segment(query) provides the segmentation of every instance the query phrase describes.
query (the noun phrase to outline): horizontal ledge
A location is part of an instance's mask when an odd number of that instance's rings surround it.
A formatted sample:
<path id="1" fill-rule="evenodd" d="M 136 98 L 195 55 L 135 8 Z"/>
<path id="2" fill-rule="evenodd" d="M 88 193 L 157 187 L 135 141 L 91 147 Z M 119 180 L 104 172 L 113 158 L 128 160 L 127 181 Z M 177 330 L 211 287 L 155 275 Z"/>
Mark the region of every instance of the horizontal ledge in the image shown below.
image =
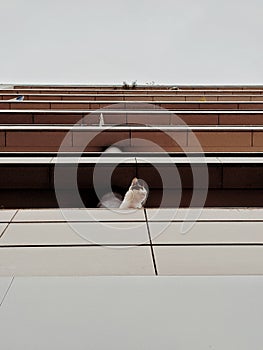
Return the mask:
<path id="1" fill-rule="evenodd" d="M 11 210 L 1 209 L 0 216 L 1 222 L 18 222 L 16 223 L 39 222 L 52 223 L 69 221 L 67 222 L 139 222 L 149 221 L 154 222 L 181 222 L 185 221 L 192 222 L 191 214 L 199 214 L 194 221 L 201 222 L 238 222 L 243 221 L 252 222 L 259 222 L 263 221 L 263 208 L 176 208 L 150 208 L 144 209 L 146 213 L 146 218 L 142 209 L 132 210 L 117 210 L 113 213 L 110 209 L 100 208 L 102 209 L 92 208 L 69 208 L 65 209 L 55 208 L 53 209 L 25 209 Z"/>
<path id="2" fill-rule="evenodd" d="M 89 115 L 112 114 L 147 114 L 155 114 L 159 115 L 164 114 L 164 115 L 168 114 L 172 115 L 177 113 L 180 114 L 209 114 L 262 114 L 263 110 L 245 110 L 241 109 L 237 110 L 233 110 L 221 109 L 222 110 L 215 109 L 211 110 L 205 109 L 195 109 L 193 110 L 189 109 L 179 110 L 181 109 L 171 110 L 162 110 L 154 109 L 142 110 L 138 109 L 134 110 L 120 109 L 99 109 L 95 110 L 91 109 L 77 109 L 73 110 L 65 109 L 0 109 L 0 114 L 46 114 L 85 114 Z"/>
<path id="3" fill-rule="evenodd" d="M 263 131 L 263 126 L 224 126 L 220 125 L 210 126 L 186 126 L 182 125 L 172 126 L 163 125 L 158 126 L 152 125 L 154 126 L 132 126 L 106 125 L 101 127 L 97 126 L 77 125 L 41 125 L 24 124 L 20 125 L 0 125 L 0 130 L 9 131 L 15 130 L 16 131 L 29 131 L 33 130 L 42 131 L 46 130 L 49 131 L 55 131 L 59 130 L 66 131 L 81 131 L 86 132 L 109 131 L 113 132 L 116 131 L 165 131 L 169 132 L 174 131 L 206 131 L 210 132 L 217 131 L 215 132 L 224 131 L 237 131 L 241 132 L 246 131 Z"/>
<path id="4" fill-rule="evenodd" d="M 77 157 L 73 155 L 52 157 L 42 156 L 44 157 L 12 157 L 8 154 L 4 157 L 0 157 L 0 164 L 15 164 L 18 166 L 24 164 L 36 165 L 43 164 L 83 164 L 117 164 L 119 163 L 134 166 L 136 161 L 138 166 L 145 165 L 143 166 L 148 166 L 152 164 L 159 164 L 165 166 L 173 165 L 175 164 L 179 166 L 183 164 L 213 164 L 217 165 L 224 164 L 241 165 L 247 164 L 251 165 L 256 164 L 263 164 L 263 157 L 251 157 L 247 158 L 239 157 L 209 157 L 205 156 L 193 157 L 174 157 L 170 156 L 162 157 L 147 156 L 141 157 L 130 157 L 125 154 L 122 156 L 113 155 L 112 157 L 104 156 L 102 152 L 101 157 Z"/>
<path id="5" fill-rule="evenodd" d="M 0 104 L 3 103 L 18 103 L 22 104 L 27 103 L 37 104 L 39 103 L 43 104 L 44 103 L 49 104 L 47 103 L 54 104 L 77 104 L 75 103 L 84 104 L 96 104 L 100 103 L 111 104 L 109 103 L 118 104 L 124 103 L 127 104 L 155 104 L 159 103 L 166 104 L 187 104 L 191 105 L 202 104 L 229 104 L 259 104 L 263 103 L 263 101 L 235 101 L 237 100 L 229 101 L 174 101 L 161 100 L 149 101 L 135 100 L 131 101 L 107 100 L 101 100 L 97 101 L 91 100 L 62 100 L 22 100 L 20 101 L 0 100 Z M 112 96 L 116 96 L 113 93 Z"/>
<path id="6" fill-rule="evenodd" d="M 129 152 L 117 153 L 90 152 L 47 152 L 49 151 L 43 152 L 25 152 L 0 152 L 0 157 L 4 158 L 13 157 L 49 157 L 53 158 L 58 156 L 63 157 L 88 157 L 93 158 L 100 157 L 102 153 L 103 153 L 103 157 L 113 158 L 120 157 L 145 157 L 152 158 L 158 157 L 163 158 L 164 156 L 163 152 Z M 216 157 L 233 158 L 238 159 L 244 157 L 254 158 L 263 157 L 263 152 L 207 152 L 191 152 L 185 153 L 171 152 L 167 152 L 165 157 L 171 157 L 179 159 L 189 157 L 201 157 L 212 158 Z"/>
<path id="7" fill-rule="evenodd" d="M 144 247 L 172 247 L 219 247 L 240 247 L 238 246 L 247 247 L 254 247 L 256 246 L 263 247 L 263 242 L 257 242 L 246 240 L 242 242 L 237 242 L 229 240 L 231 242 L 222 242 L 218 241 L 214 243 L 208 241 L 202 242 L 196 242 L 198 241 L 187 243 L 154 243 L 156 242 L 150 243 L 103 243 L 81 243 L 59 243 L 61 242 L 53 243 L 22 243 L 18 242 L 10 243 L 0 243 L 0 249 L 10 249 L 14 248 L 18 249 L 29 248 L 72 248 L 83 247 L 81 248 L 108 247 Z"/>
<path id="8" fill-rule="evenodd" d="M 128 96 L 137 97 L 156 97 L 160 96 L 169 97 L 173 97 L 177 96 L 184 97 L 189 97 L 193 96 L 198 97 L 200 96 L 201 98 L 205 96 L 212 97 L 224 96 L 231 97 L 240 97 L 244 96 L 248 97 L 253 96 L 262 97 L 263 90 L 251 90 L 254 92 L 262 92 L 257 94 L 249 94 L 247 90 L 233 90 L 237 93 L 228 93 L 231 91 L 227 90 L 217 93 L 217 90 L 212 90 L 212 92 L 204 95 L 209 90 L 201 90 L 199 95 L 195 93 L 199 90 L 157 90 L 145 93 L 145 91 L 138 93 L 137 89 L 135 93 L 117 91 L 117 93 L 109 93 L 109 91 L 104 91 L 95 93 L 91 91 L 83 91 L 87 93 L 74 93 L 70 94 L 63 91 L 57 90 L 57 93 L 47 93 L 54 90 L 40 90 L 42 91 L 46 91 L 46 93 L 39 93 L 40 89 L 32 90 L 33 92 L 32 94 L 30 90 L 23 89 L 19 89 L 16 91 L 12 89 L 4 89 L 4 90 L 0 88 L 0 96 L 16 96 L 21 95 L 19 91 L 25 91 L 24 96 L 63 96 L 67 97 L 71 96 L 78 97 L 85 97 L 94 96 L 98 97 L 102 96 L 107 97 L 115 96 L 120 97 L 130 97 Z"/>

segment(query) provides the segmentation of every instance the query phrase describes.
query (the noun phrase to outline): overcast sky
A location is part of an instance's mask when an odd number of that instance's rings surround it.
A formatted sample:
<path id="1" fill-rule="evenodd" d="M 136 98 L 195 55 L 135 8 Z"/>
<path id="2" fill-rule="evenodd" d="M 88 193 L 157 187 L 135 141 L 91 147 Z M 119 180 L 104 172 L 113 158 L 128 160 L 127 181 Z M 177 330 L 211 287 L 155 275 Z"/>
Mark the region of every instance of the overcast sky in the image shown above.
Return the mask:
<path id="1" fill-rule="evenodd" d="M 98 0 L 94 1 L 84 0 L 0 0 L 0 83 L 18 82 L 39 83 L 69 83 L 106 84 L 136 81 L 141 84 L 153 81 L 157 84 L 165 83 L 176 84 L 263 84 L 263 0 Z"/>

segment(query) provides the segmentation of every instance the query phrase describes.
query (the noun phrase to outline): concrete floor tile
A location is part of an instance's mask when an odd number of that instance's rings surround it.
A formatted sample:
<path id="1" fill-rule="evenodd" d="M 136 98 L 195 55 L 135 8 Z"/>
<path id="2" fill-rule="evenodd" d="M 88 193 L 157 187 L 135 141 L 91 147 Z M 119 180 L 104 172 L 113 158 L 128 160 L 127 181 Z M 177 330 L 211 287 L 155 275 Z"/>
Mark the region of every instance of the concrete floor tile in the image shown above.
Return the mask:
<path id="1" fill-rule="evenodd" d="M 233 349 L 248 350 L 253 343 L 253 349 L 260 350 L 263 339 L 262 324 L 263 304 L 262 300 L 263 282 L 262 276 L 232 276 L 224 277 L 178 276 L 174 277 L 89 277 L 15 278 L 0 312 L 1 345 L 3 349 L 19 350 L 23 349 L 32 350 L 60 349 L 69 350 L 103 349 L 130 350 L 144 349 L 159 350 L 163 348 L 170 350 L 177 348 L 183 350 L 224 349 L 229 350 Z"/>
<path id="2" fill-rule="evenodd" d="M 36 247 L 26 248 L 22 247 L 16 248 L 0 248 L 0 264 L 1 268 L 0 272 L 2 276 L 8 276 L 12 275 L 19 276 L 55 276 L 62 275 L 66 276 L 97 275 L 109 275 L 113 276 L 117 275 L 153 275 L 154 271 L 150 247 L 138 247 L 134 246 L 126 247 L 103 247 L 97 246 L 95 247 L 53 247 L 49 248 L 45 247 L 34 248 Z"/>
<path id="3" fill-rule="evenodd" d="M 149 222 L 149 228 L 153 244 L 212 244 L 237 243 L 235 244 L 244 243 L 263 243 L 263 222 L 193 222 L 195 223 L 187 222 Z"/>
<path id="4" fill-rule="evenodd" d="M 154 252 L 158 273 L 160 275 L 252 275 L 263 274 L 263 246 L 225 246 L 221 247 L 215 246 L 192 246 L 188 247 L 168 246 L 154 246 Z"/>
<path id="5" fill-rule="evenodd" d="M 3 233 L 6 228 L 8 224 L 9 223 L 1 223 L 0 226 L 0 238 L 3 234 Z"/>
<path id="6" fill-rule="evenodd" d="M 145 222 L 135 222 L 127 223 L 123 222 L 91 223 L 78 223 L 74 222 L 68 223 L 41 223 L 11 223 L 6 230 L 0 239 L 0 246 L 11 245 L 55 245 L 98 244 L 104 245 L 111 244 L 143 244 L 149 242 L 148 232 Z M 4 229 L 4 224 L 2 224 Z"/>
<path id="7" fill-rule="evenodd" d="M 9 222 L 15 214 L 16 212 L 16 210 L 2 209 L 4 210 L 0 210 L 0 222 Z"/>
<path id="8" fill-rule="evenodd" d="M 145 221 L 144 211 L 139 209 L 138 210 L 132 209 L 128 210 L 108 209 L 68 209 L 19 209 L 12 222 L 32 222 L 59 221 L 84 221 L 88 222 L 97 221 Z M 1 220 L 1 214 L 0 217 Z"/>
<path id="9" fill-rule="evenodd" d="M 263 221 L 263 208 L 189 208 L 166 208 L 158 209 L 154 208 L 146 209 L 147 217 L 149 221 L 200 221 L 248 221 L 252 220 Z"/>
<path id="10" fill-rule="evenodd" d="M 11 276 L 9 277 L 0 277 L 0 306 L 3 303 L 5 296 L 7 292 L 12 281 L 12 277 Z M 0 268 L 0 276 L 1 274 L 1 266 Z M 1 340 L 0 342 L 1 344 Z"/>

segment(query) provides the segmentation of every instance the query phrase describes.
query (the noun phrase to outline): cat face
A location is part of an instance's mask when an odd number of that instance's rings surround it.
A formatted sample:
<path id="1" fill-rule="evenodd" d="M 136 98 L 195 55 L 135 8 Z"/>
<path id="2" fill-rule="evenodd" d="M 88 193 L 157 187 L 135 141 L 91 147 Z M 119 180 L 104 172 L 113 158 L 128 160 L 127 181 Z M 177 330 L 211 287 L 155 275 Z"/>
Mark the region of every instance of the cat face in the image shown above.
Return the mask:
<path id="1" fill-rule="evenodd" d="M 132 191 L 133 195 L 133 202 L 138 203 L 138 208 L 141 208 L 142 206 L 145 202 L 146 201 L 148 192 L 143 180 L 139 180 L 136 178 L 134 178 L 129 189 L 129 191 Z"/>

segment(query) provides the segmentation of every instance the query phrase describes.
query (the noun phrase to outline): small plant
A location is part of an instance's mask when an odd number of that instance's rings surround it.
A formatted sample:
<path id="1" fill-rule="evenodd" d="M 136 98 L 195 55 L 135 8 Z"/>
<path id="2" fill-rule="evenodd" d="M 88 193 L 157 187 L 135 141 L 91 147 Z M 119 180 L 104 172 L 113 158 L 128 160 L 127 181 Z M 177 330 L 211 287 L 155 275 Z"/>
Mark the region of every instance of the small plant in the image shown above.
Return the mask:
<path id="1" fill-rule="evenodd" d="M 124 89 L 129 89 L 129 83 L 128 85 L 126 81 L 124 81 L 122 87 Z"/>
<path id="2" fill-rule="evenodd" d="M 124 80 L 122 87 L 122 88 L 127 90 L 128 89 L 135 89 L 137 85 L 137 81 L 132 82 L 132 84 L 130 85 L 125 81 Z"/>
<path id="3" fill-rule="evenodd" d="M 137 80 L 133 82 L 131 86 L 132 89 L 135 89 L 137 85 Z"/>

